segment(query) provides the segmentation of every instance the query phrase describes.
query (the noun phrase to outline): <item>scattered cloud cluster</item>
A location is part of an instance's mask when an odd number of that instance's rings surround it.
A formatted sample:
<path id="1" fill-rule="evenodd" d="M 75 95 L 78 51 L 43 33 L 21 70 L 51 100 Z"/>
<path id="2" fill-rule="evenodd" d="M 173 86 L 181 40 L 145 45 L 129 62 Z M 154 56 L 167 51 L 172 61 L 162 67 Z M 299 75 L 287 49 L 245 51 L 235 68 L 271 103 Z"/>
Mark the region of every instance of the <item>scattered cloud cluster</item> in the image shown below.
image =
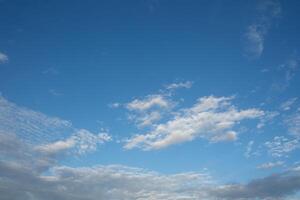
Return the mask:
<path id="1" fill-rule="evenodd" d="M 281 13 L 281 6 L 279 1 L 277 0 L 263 0 L 265 1 L 260 1 L 258 6 L 257 9 L 257 15 L 256 19 L 252 24 L 248 26 L 244 35 L 245 50 L 246 56 L 252 59 L 258 58 L 262 55 L 264 48 L 264 44 L 265 38 L 268 33 L 271 26 L 272 22 L 274 19 L 279 17 Z"/>
<path id="2" fill-rule="evenodd" d="M 212 142 L 227 141 L 232 141 L 237 139 L 237 132 L 233 130 L 235 125 L 246 119 L 258 119 L 264 116 L 264 111 L 252 108 L 253 109 L 238 110 L 232 103 L 233 97 L 220 97 L 208 96 L 200 98 L 196 104 L 189 108 L 178 111 L 174 117 L 166 122 L 157 125 L 149 132 L 145 134 L 137 135 L 127 141 L 125 148 L 130 149 L 137 147 L 144 149 L 144 150 L 157 149 L 163 148 L 173 144 L 194 140 L 196 138 L 201 138 L 206 139 Z"/>
<path id="3" fill-rule="evenodd" d="M 269 154 L 273 156 L 274 157 L 285 157 L 289 155 L 287 154 L 295 150 L 300 147 L 299 144 L 299 140 L 297 139 L 289 139 L 283 136 L 275 136 L 272 141 L 265 142 L 265 145 L 268 149 Z"/>
<path id="4" fill-rule="evenodd" d="M 216 181 L 207 172 L 203 173 L 192 172 L 166 175 L 155 172 L 142 169 L 118 165 L 112 165 L 76 168 L 64 166 L 57 166 L 54 162 L 48 163 L 47 168 L 38 169 L 33 166 L 46 157 L 35 157 L 35 159 L 28 162 L 26 157 L 22 157 L 27 153 L 34 156 L 29 148 L 24 153 L 24 146 L 19 144 L 15 146 L 14 151 L 7 147 L 0 146 L 1 153 L 15 154 L 14 158 L 20 158 L 13 161 L 0 160 L 0 188 L 1 198 L 6 199 L 19 199 L 30 200 L 35 199 L 82 200 L 87 199 L 91 200 L 102 199 L 118 199 L 129 200 L 133 199 L 146 200 L 197 200 L 201 199 L 214 200 L 227 200 L 278 199 L 290 196 L 300 189 L 300 171 L 297 169 L 292 169 L 281 173 L 275 174 L 259 179 L 255 179 L 245 184 L 238 183 L 234 184 L 221 184 Z M 46 169 L 48 172 L 45 176 Z M 22 164 L 26 161 L 26 165 Z"/>
<path id="5" fill-rule="evenodd" d="M 124 166 L 118 165 L 105 165 L 77 168 L 58 165 L 57 158 L 50 154 L 42 153 L 30 145 L 19 139 L 17 135 L 6 133 L 0 133 L 0 188 L 1 198 L 6 199 L 22 199 L 26 200 L 39 199 L 77 200 L 116 199 L 163 200 L 167 199 L 172 200 L 197 200 L 201 199 L 214 200 L 227 200 L 231 199 L 235 200 L 270 199 L 278 199 L 290 196 L 300 189 L 300 172 L 297 168 L 288 170 L 281 173 L 275 174 L 259 179 L 255 179 L 245 184 L 240 183 L 232 184 L 221 184 L 210 175 L 207 171 L 202 173 L 190 172 L 165 175 L 152 171 Z"/>

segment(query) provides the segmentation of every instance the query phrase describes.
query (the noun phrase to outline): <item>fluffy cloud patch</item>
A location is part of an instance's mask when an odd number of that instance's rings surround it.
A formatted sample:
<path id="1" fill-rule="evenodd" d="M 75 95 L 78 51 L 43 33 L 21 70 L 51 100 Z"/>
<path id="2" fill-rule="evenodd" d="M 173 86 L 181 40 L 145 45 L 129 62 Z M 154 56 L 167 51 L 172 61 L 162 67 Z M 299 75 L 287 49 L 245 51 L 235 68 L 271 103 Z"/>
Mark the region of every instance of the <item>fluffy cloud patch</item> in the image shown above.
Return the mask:
<path id="1" fill-rule="evenodd" d="M 136 99 L 126 105 L 127 109 L 137 111 L 145 111 L 150 109 L 154 107 L 167 108 L 168 108 L 172 105 L 171 103 L 165 96 L 161 95 L 150 95 L 143 99 Z"/>
<path id="2" fill-rule="evenodd" d="M 175 117 L 165 123 L 158 124 L 149 132 L 145 134 L 135 136 L 127 141 L 125 148 L 129 149 L 137 147 L 147 150 L 163 148 L 173 144 L 194 140 L 196 138 L 202 138 L 214 142 L 236 140 L 237 134 L 233 129 L 237 124 L 246 119 L 257 119 L 261 117 L 265 114 L 264 111 L 257 109 L 253 109 L 238 110 L 232 103 L 232 97 L 220 97 L 208 96 L 200 98 L 196 104 L 190 108 L 184 109 L 177 113 Z"/>

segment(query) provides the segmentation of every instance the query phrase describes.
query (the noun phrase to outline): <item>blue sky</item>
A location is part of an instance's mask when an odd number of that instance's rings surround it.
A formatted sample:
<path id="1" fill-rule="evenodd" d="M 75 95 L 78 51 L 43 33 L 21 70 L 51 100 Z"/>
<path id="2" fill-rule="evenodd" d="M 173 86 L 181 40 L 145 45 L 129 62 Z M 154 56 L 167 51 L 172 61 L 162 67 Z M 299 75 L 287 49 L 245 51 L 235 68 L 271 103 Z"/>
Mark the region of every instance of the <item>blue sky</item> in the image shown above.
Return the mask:
<path id="1" fill-rule="evenodd" d="M 300 182 L 300 102 L 299 95 L 300 87 L 299 16 L 300 2 L 271 0 L 249 1 L 142 0 L 124 1 L 117 0 L 105 1 L 83 0 L 67 1 L 15 1 L 1 0 L 0 5 L 0 188 L 3 199 L 109 199 L 282 199 L 293 200 L 299 198 Z"/>

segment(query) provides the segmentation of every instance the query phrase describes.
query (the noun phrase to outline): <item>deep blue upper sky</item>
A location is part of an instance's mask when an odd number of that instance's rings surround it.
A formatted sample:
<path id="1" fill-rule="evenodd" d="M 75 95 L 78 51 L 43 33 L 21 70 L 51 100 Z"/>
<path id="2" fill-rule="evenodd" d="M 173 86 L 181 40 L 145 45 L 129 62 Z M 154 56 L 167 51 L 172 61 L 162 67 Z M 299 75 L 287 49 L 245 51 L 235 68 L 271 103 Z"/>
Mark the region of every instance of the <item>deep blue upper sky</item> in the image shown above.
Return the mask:
<path id="1" fill-rule="evenodd" d="M 12 0 L 0 0 L 0 112 L 0 134 L 8 132 L 24 139 L 26 144 L 37 145 L 36 149 L 62 155 L 55 157 L 56 163 L 42 173 L 47 173 L 57 166 L 84 167 L 115 164 L 152 170 L 165 174 L 208 171 L 214 178 L 223 183 L 243 182 L 277 173 L 285 173 L 298 165 L 300 141 L 300 105 L 299 101 L 300 81 L 299 69 L 300 55 L 300 2 L 268 0 L 254 1 L 212 0 L 134 0 L 130 1 L 112 0 L 107 1 L 85 0 L 62 1 Z M 62 130 L 60 125 L 49 123 L 52 116 L 73 123 Z M 100 138 L 94 138 L 100 132 L 106 132 L 110 139 L 102 138 L 101 145 L 92 143 Z M 90 138 L 87 143 L 82 137 L 88 132 Z"/>

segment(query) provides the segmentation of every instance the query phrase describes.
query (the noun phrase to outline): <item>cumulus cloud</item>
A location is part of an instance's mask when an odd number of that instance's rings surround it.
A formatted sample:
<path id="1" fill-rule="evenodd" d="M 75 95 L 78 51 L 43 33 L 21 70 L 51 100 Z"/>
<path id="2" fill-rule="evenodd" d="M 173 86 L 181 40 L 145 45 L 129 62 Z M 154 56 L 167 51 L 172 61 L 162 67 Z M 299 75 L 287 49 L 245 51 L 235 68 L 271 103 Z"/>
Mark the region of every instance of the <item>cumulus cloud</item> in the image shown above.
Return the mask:
<path id="1" fill-rule="evenodd" d="M 137 147 L 144 149 L 144 150 L 157 149 L 163 148 L 173 144 L 194 140 L 196 138 L 202 138 L 214 142 L 235 140 L 238 134 L 233 129 L 235 125 L 246 119 L 258 119 L 264 115 L 264 111 L 252 108 L 252 109 L 239 110 L 231 102 L 234 97 L 221 97 L 207 96 L 199 99 L 197 103 L 190 108 L 183 109 L 167 122 L 156 125 L 151 131 L 145 134 L 137 135 L 128 140 L 124 147 L 127 149 L 131 149 Z"/>
<path id="2" fill-rule="evenodd" d="M 263 52 L 264 48 L 264 42 L 265 38 L 268 33 L 271 26 L 272 22 L 275 18 L 279 17 L 281 12 L 281 6 L 279 1 L 275 0 L 263 0 L 265 1 L 260 1 L 258 6 L 257 9 L 257 17 L 252 24 L 248 26 L 244 35 L 244 42 L 245 52 L 247 56 L 248 57 L 253 59 L 255 58 L 259 58 Z"/>
<path id="3" fill-rule="evenodd" d="M 126 105 L 127 109 L 137 111 L 146 111 L 154 107 L 165 108 L 169 108 L 172 104 L 165 96 L 161 95 L 150 95 L 143 99 L 136 99 Z"/>
<path id="4" fill-rule="evenodd" d="M 8 56 L 5 54 L 0 52 L 0 64 L 3 63 L 9 62 L 8 61 Z"/>
<path id="5" fill-rule="evenodd" d="M 143 98 L 139 99 L 135 99 L 129 103 L 125 104 L 126 109 L 130 112 L 129 115 L 128 119 L 132 121 L 139 127 L 151 126 L 156 122 L 160 120 L 163 116 L 165 114 L 171 110 L 175 105 L 175 102 L 172 101 L 168 95 L 162 94 L 156 94 L 152 95 L 149 95 Z"/>

